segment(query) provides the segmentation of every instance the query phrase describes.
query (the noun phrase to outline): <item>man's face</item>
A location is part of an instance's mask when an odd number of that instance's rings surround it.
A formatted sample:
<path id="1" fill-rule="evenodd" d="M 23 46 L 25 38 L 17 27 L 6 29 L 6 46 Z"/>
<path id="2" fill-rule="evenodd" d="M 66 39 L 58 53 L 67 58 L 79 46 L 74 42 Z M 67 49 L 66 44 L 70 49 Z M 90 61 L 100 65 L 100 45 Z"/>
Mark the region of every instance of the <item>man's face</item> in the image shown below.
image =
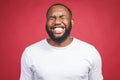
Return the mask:
<path id="1" fill-rule="evenodd" d="M 46 30 L 51 39 L 57 43 L 61 43 L 62 42 L 69 36 L 71 29 L 72 25 L 72 21 L 71 16 L 68 10 L 63 6 L 57 5 L 59 6 L 54 6 L 50 9 L 48 13 L 47 18 Z"/>

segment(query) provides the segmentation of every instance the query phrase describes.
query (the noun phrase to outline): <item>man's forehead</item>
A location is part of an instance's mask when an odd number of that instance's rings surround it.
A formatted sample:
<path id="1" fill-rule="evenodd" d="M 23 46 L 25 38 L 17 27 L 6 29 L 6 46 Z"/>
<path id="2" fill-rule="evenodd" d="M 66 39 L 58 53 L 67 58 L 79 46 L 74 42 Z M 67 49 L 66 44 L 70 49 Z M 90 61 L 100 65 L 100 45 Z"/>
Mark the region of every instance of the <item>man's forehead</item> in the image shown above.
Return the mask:
<path id="1" fill-rule="evenodd" d="M 65 12 L 69 14 L 69 12 L 66 7 L 65 7 L 61 5 L 57 5 L 53 6 L 49 9 L 48 14 L 50 13 L 57 12 Z"/>
<path id="2" fill-rule="evenodd" d="M 50 8 L 65 8 L 66 10 L 66 7 L 62 5 L 55 5 Z"/>

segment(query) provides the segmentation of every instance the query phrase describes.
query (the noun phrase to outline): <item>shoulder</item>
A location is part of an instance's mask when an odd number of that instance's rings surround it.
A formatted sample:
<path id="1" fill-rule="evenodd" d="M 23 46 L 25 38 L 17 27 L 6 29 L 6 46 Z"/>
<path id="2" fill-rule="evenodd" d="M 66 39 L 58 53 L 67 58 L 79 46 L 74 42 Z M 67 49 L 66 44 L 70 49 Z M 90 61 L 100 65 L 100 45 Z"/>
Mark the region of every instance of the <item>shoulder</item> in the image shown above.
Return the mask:
<path id="1" fill-rule="evenodd" d="M 74 42 L 77 47 L 75 47 L 79 49 L 77 50 L 81 50 L 81 51 L 85 53 L 83 54 L 90 56 L 90 55 L 94 56 L 98 55 L 97 56 L 99 55 L 98 49 L 97 51 L 96 47 L 91 44 L 76 38 L 74 38 Z"/>
<path id="2" fill-rule="evenodd" d="M 93 45 L 89 43 L 76 38 L 74 38 L 74 42 L 79 46 L 85 48 L 83 47 L 88 48 L 94 48 L 94 46 Z"/>
<path id="3" fill-rule="evenodd" d="M 81 51 L 82 55 L 86 57 L 88 57 L 86 58 L 90 60 L 89 61 L 93 64 L 98 64 L 96 63 L 101 62 L 101 56 L 97 49 L 95 48 L 97 47 L 95 47 L 89 43 L 85 42 L 75 38 L 75 40 L 77 44 L 76 44 L 78 47 L 78 49 L 76 50 Z M 77 47 L 76 46 L 76 48 L 77 48 Z"/>
<path id="4" fill-rule="evenodd" d="M 38 48 L 43 47 L 41 46 L 45 45 L 46 39 L 42 39 L 44 40 L 41 40 L 30 45 L 25 48 L 25 49 L 29 49 Z"/>
<path id="5" fill-rule="evenodd" d="M 43 45 L 44 44 L 45 44 L 46 39 L 42 39 L 44 40 L 41 40 L 37 42 L 32 44 L 27 47 L 26 48 L 39 47 Z"/>
<path id="6" fill-rule="evenodd" d="M 41 51 L 39 50 L 42 50 L 44 48 L 45 50 L 46 40 L 47 39 L 42 39 L 44 40 L 41 40 L 28 46 L 24 49 L 24 54 L 29 54 L 27 53 L 31 54 L 35 53 L 34 54 Z"/>

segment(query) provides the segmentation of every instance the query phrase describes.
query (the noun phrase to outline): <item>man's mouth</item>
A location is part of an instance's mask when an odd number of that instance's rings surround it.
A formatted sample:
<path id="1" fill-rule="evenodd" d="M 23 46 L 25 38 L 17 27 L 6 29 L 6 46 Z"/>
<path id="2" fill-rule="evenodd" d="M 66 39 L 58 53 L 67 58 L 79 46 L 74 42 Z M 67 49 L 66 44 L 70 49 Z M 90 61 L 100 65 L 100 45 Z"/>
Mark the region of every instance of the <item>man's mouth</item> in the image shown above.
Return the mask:
<path id="1" fill-rule="evenodd" d="M 61 26 L 56 26 L 51 28 L 53 33 L 59 34 L 64 32 L 65 31 L 65 27 Z"/>

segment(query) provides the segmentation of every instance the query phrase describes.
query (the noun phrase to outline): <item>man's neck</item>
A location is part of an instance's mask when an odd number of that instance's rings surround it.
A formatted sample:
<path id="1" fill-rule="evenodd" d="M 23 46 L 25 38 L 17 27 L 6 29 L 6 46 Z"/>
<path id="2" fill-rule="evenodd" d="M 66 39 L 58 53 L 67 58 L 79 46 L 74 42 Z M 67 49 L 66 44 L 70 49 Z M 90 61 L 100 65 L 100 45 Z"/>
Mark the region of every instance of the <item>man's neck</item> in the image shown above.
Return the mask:
<path id="1" fill-rule="evenodd" d="M 70 44 L 73 40 L 73 38 L 69 36 L 66 40 L 60 43 L 57 43 L 50 39 L 51 38 L 47 39 L 47 41 L 48 43 L 53 46 L 58 47 L 64 47 Z"/>

